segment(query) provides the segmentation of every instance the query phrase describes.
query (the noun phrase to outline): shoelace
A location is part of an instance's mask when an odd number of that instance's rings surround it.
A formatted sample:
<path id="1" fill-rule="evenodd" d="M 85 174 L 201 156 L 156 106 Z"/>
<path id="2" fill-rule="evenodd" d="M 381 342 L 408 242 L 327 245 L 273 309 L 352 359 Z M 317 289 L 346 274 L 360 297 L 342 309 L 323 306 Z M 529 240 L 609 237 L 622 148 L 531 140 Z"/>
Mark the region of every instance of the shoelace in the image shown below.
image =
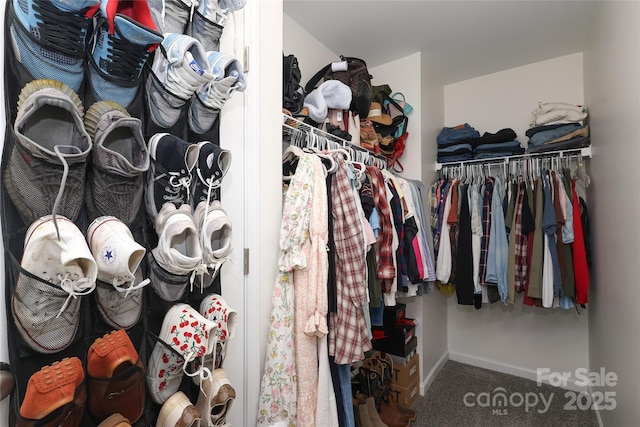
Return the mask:
<path id="1" fill-rule="evenodd" d="M 119 36 L 116 32 L 107 36 L 109 41 L 107 52 L 107 57 L 110 61 L 107 63 L 108 73 L 118 78 L 130 81 L 135 81 L 140 75 L 150 53 L 150 45 L 140 45 L 132 43 L 128 40 Z"/>
<path id="2" fill-rule="evenodd" d="M 56 154 L 62 163 L 63 167 L 63 173 L 60 185 L 57 196 L 54 203 L 52 215 L 52 219 L 55 227 L 58 240 L 60 240 L 60 235 L 56 217 L 57 211 L 63 195 L 66 184 L 69 168 L 68 164 L 64 156 L 61 151 L 62 147 L 69 148 L 79 153 L 81 152 L 79 148 L 74 146 L 63 146 L 57 145 L 53 148 Z"/>
<path id="3" fill-rule="evenodd" d="M 184 203 L 189 201 L 189 191 L 191 184 L 191 176 L 184 176 L 176 172 L 167 172 L 167 174 L 160 175 L 155 179 L 158 180 L 167 175 L 169 176 L 168 185 L 164 187 L 165 193 L 162 198 L 165 202 Z M 182 194 L 182 193 L 186 194 L 186 199 Z"/>
<path id="4" fill-rule="evenodd" d="M 35 0 L 33 4 L 34 15 L 38 22 L 39 41 L 57 52 L 60 52 L 66 55 L 78 58 L 83 58 L 85 51 L 85 39 L 90 21 L 90 19 L 84 16 L 84 11 L 74 12 L 65 12 L 58 9 L 48 0 L 39 1 Z"/>
<path id="5" fill-rule="evenodd" d="M 180 15 L 177 9 L 172 7 L 167 7 L 167 0 L 162 0 L 161 16 L 162 26 L 164 27 L 166 26 L 165 22 L 166 10 L 169 9 L 170 15 L 177 17 Z M 192 19 L 195 8 L 197 4 L 197 1 L 193 1 L 189 6 L 189 23 Z M 183 3 L 189 2 L 191 0 L 185 0 Z M 180 1 L 182 0 L 177 0 Z"/>
<path id="6" fill-rule="evenodd" d="M 112 283 L 114 289 L 121 293 L 125 292 L 124 298 L 127 298 L 132 291 L 143 288 L 145 286 L 150 283 L 150 279 L 145 279 L 136 285 L 135 283 L 135 278 L 126 280 L 127 279 L 120 279 L 114 276 Z M 126 284 L 130 282 L 130 286 L 126 287 L 122 287 L 121 284 Z"/>
<path id="7" fill-rule="evenodd" d="M 203 381 L 212 376 L 212 371 L 204 366 L 204 358 L 202 355 L 200 366 L 196 372 L 190 373 L 186 371 L 187 364 L 193 360 L 197 357 L 195 352 L 191 352 L 184 356 L 186 361 L 183 363 L 182 369 L 184 374 L 192 378 L 197 376 L 199 377 L 200 391 L 206 395 L 202 387 Z"/>
<path id="8" fill-rule="evenodd" d="M 199 276 L 201 280 L 201 292 L 202 294 L 203 282 L 203 277 L 207 272 L 208 274 L 208 268 L 206 264 L 201 263 L 193 270 L 190 276 L 190 292 L 193 292 L 193 286 L 195 279 L 195 278 Z"/>
<path id="9" fill-rule="evenodd" d="M 95 282 L 91 282 L 88 278 L 84 278 L 74 279 L 70 277 L 70 273 L 63 274 L 59 272 L 58 277 L 60 281 L 60 288 L 69 294 L 56 317 L 57 318 L 62 314 L 67 307 L 71 299 L 79 296 L 88 295 L 94 290 L 96 285 Z"/>
<path id="10" fill-rule="evenodd" d="M 208 104 L 213 108 L 221 110 L 225 104 L 231 97 L 236 88 L 235 86 L 232 86 L 227 90 L 223 92 L 218 89 L 215 84 L 216 82 L 214 81 L 209 84 L 209 93 L 207 97 Z"/>

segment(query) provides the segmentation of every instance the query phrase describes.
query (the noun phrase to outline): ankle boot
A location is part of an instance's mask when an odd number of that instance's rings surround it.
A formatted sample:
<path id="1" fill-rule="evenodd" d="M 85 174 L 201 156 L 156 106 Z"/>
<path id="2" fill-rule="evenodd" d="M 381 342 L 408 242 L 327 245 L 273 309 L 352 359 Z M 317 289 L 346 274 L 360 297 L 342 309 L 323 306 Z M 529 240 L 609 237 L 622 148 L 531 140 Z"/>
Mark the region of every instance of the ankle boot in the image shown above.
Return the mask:
<path id="1" fill-rule="evenodd" d="M 399 412 L 405 414 L 412 421 L 416 420 L 417 416 L 416 412 L 412 409 L 395 401 L 394 399 L 390 397 L 390 391 L 392 379 L 393 367 L 393 360 L 389 354 L 381 352 L 376 352 L 371 357 L 371 359 L 378 359 L 382 364 L 383 372 L 382 376 L 383 382 L 383 388 L 382 399 Z"/>
<path id="2" fill-rule="evenodd" d="M 368 389 L 369 395 L 374 400 L 369 405 L 373 404 L 383 423 L 390 427 L 408 427 L 412 421 L 407 416 L 397 411 L 382 399 L 382 391 L 383 393 L 381 371 L 382 373 L 381 362 L 377 360 L 368 359 L 364 361 L 363 365 L 360 369 L 361 373 L 365 376 L 366 389 Z"/>

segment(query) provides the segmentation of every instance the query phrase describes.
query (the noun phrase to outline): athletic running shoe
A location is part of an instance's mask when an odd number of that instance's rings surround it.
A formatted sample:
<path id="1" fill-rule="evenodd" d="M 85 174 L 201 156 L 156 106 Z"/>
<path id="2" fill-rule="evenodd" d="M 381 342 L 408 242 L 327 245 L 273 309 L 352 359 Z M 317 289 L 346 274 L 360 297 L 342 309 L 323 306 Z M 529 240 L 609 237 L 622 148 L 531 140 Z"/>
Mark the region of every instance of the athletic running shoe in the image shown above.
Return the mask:
<path id="1" fill-rule="evenodd" d="M 146 93 L 149 115 L 155 124 L 166 129 L 171 128 L 177 121 L 185 104 L 190 100 L 193 94 L 198 88 L 214 79 L 213 75 L 209 72 L 209 65 L 206 53 L 199 41 L 186 35 L 171 33 L 166 33 L 161 48 L 154 57 L 151 74 L 146 83 Z"/>
<path id="2" fill-rule="evenodd" d="M 158 235 L 158 244 L 152 251 L 153 263 L 150 264 L 150 278 L 154 289 L 159 296 L 168 301 L 177 301 L 183 296 L 189 284 L 193 284 L 195 275 L 203 271 L 202 262 L 202 253 L 198 236 L 198 230 L 194 222 L 191 207 L 187 204 L 183 204 L 179 209 L 172 203 L 165 203 L 156 219 L 155 228 Z"/>
<path id="3" fill-rule="evenodd" d="M 207 270 L 196 283 L 203 288 L 210 286 L 220 270 L 221 266 L 227 261 L 231 259 L 231 255 L 233 250 L 232 233 L 232 224 L 225 211 L 222 209 L 220 201 L 214 200 L 208 205 L 204 201 L 199 203 L 194 213 L 195 221 L 199 231 L 200 240 L 202 251 L 202 263 L 206 265 Z"/>
<path id="4" fill-rule="evenodd" d="M 158 415 L 158 419 L 155 425 L 157 427 L 201 427 L 202 414 L 195 408 L 186 395 L 182 392 L 178 391 L 171 396 L 163 405 Z"/>
<path id="5" fill-rule="evenodd" d="M 88 177 L 87 206 L 93 218 L 108 215 L 115 216 L 128 225 L 133 223 L 141 206 L 144 192 L 144 174 L 149 168 L 149 156 L 142 133 L 141 121 L 131 116 L 121 105 L 111 101 L 100 101 L 91 106 L 86 113 L 85 122 L 86 129 L 93 140 L 94 148 L 92 154 Z"/>
<path id="6" fill-rule="evenodd" d="M 191 101 L 188 114 L 189 126 L 195 132 L 201 134 L 210 130 L 227 100 L 237 91 L 241 92 L 245 90 L 246 86 L 246 79 L 240 63 L 237 59 L 229 55 L 218 52 L 212 51 L 207 53 L 207 57 L 209 65 L 209 72 L 214 76 L 214 80 L 201 87 L 196 91 L 196 96 Z"/>
<path id="7" fill-rule="evenodd" d="M 84 203 L 85 179 L 87 158 L 92 147 L 91 139 L 84 126 L 82 104 L 76 93 L 68 86 L 53 80 L 36 80 L 27 84 L 20 93 L 17 108 L 17 116 L 14 124 L 15 142 L 11 147 L 10 160 L 4 172 L 3 181 L 9 197 L 27 224 L 31 224 L 39 218 L 55 212 L 72 220 L 76 220 Z"/>
<path id="8" fill-rule="evenodd" d="M 185 34 L 188 23 L 193 12 L 193 8 L 198 4 L 198 0 L 148 0 L 148 4 L 151 12 L 152 17 L 160 33 L 170 33 Z"/>
<path id="9" fill-rule="evenodd" d="M 219 51 L 220 39 L 227 21 L 229 10 L 221 7 L 219 0 L 200 0 L 196 9 L 193 13 L 187 31 L 190 36 L 201 41 L 206 51 Z"/>

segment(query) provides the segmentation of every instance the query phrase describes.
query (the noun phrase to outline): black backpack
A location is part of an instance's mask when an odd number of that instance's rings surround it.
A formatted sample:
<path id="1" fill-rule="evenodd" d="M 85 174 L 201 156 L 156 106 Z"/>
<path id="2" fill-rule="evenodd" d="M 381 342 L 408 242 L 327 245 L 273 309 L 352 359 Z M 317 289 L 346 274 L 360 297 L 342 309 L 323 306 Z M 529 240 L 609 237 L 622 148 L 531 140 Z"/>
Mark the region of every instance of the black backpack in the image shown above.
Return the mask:
<path id="1" fill-rule="evenodd" d="M 300 85 L 301 79 L 301 70 L 300 70 L 297 58 L 292 54 L 285 56 L 283 53 L 283 107 L 295 115 L 297 113 L 302 109 L 305 95 L 303 87 Z"/>
<path id="2" fill-rule="evenodd" d="M 317 87 L 319 83 L 329 80 L 338 80 L 350 87 L 352 94 L 352 102 L 349 110 L 358 113 L 361 118 L 366 118 L 368 115 L 372 98 L 371 75 L 370 75 L 365 61 L 358 58 L 341 56 L 341 61 L 345 61 L 348 69 L 339 71 L 333 71 L 332 64 L 328 64 L 316 73 L 307 83 L 305 87 L 305 92 L 309 93 Z"/>

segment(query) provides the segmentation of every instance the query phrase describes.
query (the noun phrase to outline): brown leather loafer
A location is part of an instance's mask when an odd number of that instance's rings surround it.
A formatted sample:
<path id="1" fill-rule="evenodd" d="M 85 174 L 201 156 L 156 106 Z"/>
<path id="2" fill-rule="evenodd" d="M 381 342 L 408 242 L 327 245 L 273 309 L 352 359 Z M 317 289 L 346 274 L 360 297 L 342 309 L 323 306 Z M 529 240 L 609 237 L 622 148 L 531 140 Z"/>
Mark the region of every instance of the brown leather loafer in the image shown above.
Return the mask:
<path id="1" fill-rule="evenodd" d="M 5 399 L 13 390 L 15 386 L 15 378 L 10 368 L 9 364 L 4 362 L 0 362 L 0 400 Z"/>

